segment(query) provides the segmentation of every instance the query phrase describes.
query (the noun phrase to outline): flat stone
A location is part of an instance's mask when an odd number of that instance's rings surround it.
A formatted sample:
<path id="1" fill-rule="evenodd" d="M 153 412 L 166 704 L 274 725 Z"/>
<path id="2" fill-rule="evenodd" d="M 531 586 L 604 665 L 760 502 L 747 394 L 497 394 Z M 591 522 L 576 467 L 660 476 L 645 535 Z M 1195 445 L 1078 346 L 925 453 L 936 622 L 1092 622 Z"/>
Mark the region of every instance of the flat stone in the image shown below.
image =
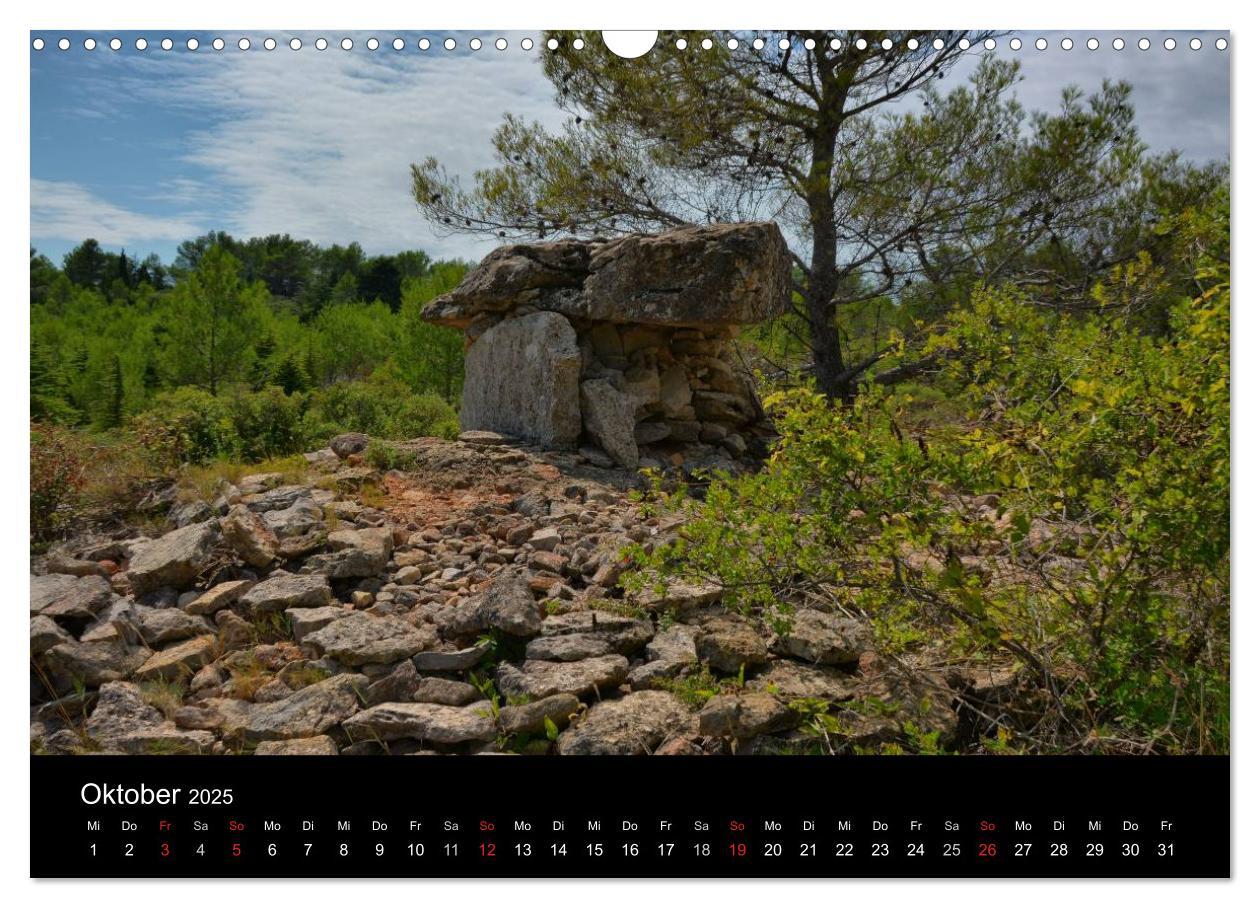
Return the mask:
<path id="1" fill-rule="evenodd" d="M 625 679 L 629 669 L 628 659 L 619 655 L 608 655 L 571 662 L 557 662 L 526 660 L 523 664 L 501 663 L 496 673 L 497 684 L 500 691 L 506 695 L 525 696 L 538 699 L 560 693 L 568 693 L 580 697 L 593 694 L 597 690 L 615 688 Z"/>
<path id="2" fill-rule="evenodd" d="M 182 642 L 154 653 L 146 662 L 135 671 L 134 676 L 137 680 L 176 680 L 182 678 L 190 678 L 200 669 L 213 660 L 218 644 L 217 637 L 211 633 Z"/>
<path id="3" fill-rule="evenodd" d="M 345 665 L 387 664 L 411 657 L 436 643 L 436 633 L 430 628 L 420 629 L 400 619 L 388 616 L 376 617 L 358 611 L 347 611 L 343 617 L 304 637 L 303 646 L 311 647 L 317 654 L 335 659 Z"/>
<path id="4" fill-rule="evenodd" d="M 710 618 L 701 625 L 696 636 L 696 646 L 698 657 L 715 669 L 725 673 L 734 674 L 743 669 L 751 669 L 769 661 L 769 654 L 765 643 L 755 626 L 745 619 L 732 614 L 725 614 Z"/>
<path id="5" fill-rule="evenodd" d="M 205 618 L 187 613 L 178 609 L 139 609 L 137 615 L 140 635 L 146 645 L 153 648 L 172 642 L 210 633 L 214 630 Z"/>
<path id="6" fill-rule="evenodd" d="M 671 612 L 681 618 L 715 603 L 721 598 L 722 590 L 719 585 L 710 583 L 693 583 L 672 579 L 658 583 L 651 583 L 642 591 L 634 596 L 635 604 L 654 612 Z"/>
<path id="7" fill-rule="evenodd" d="M 257 584 L 240 598 L 241 605 L 253 613 L 263 613 L 295 608 L 316 608 L 329 605 L 331 592 L 327 579 L 321 575 L 300 575 L 279 571 Z"/>
<path id="8" fill-rule="evenodd" d="M 511 444 L 514 439 L 499 433 L 482 430 L 469 430 L 461 432 L 457 437 L 460 442 L 478 447 L 501 447 Z"/>
<path id="9" fill-rule="evenodd" d="M 577 634 L 604 639 L 608 642 L 613 652 L 631 655 L 641 649 L 655 635 L 651 621 L 597 610 L 568 612 L 564 614 L 548 616 L 543 622 L 541 634 L 545 637 L 555 637 Z"/>
<path id="10" fill-rule="evenodd" d="M 30 656 L 36 656 L 40 655 L 58 644 L 73 642 L 73 638 L 50 618 L 46 616 L 37 615 L 30 618 Z"/>
<path id="11" fill-rule="evenodd" d="M 110 682 L 102 685 L 95 709 L 85 723 L 85 730 L 104 752 L 136 755 L 178 753 L 206 753 L 214 744 L 216 739 L 210 732 L 182 729 L 164 718 L 160 712 L 145 702 L 140 690 L 136 685 L 124 682 Z"/>
<path id="12" fill-rule="evenodd" d="M 339 751 L 333 739 L 325 735 L 318 735 L 313 737 L 279 741 L 265 741 L 259 744 L 254 751 L 254 755 L 261 756 L 275 755 L 280 756 L 336 756 Z"/>
<path id="13" fill-rule="evenodd" d="M 636 469 L 639 461 L 639 454 L 635 436 L 635 408 L 633 400 L 603 379 L 589 379 L 581 383 L 580 394 L 580 404 L 583 424 L 587 431 L 616 462 L 626 469 Z"/>
<path id="14" fill-rule="evenodd" d="M 684 664 L 694 664 L 697 660 L 697 653 L 695 643 L 696 629 L 688 625 L 674 624 L 658 632 L 646 646 L 647 655 L 650 660 Z"/>
<path id="15" fill-rule="evenodd" d="M 507 434 L 550 447 L 572 447 L 582 430 L 577 389 L 582 362 L 573 327 L 564 317 L 553 313 L 539 312 L 499 322 L 476 339 L 464 354 L 464 386 L 460 416 L 462 430 L 488 430 Z"/>
<path id="16" fill-rule="evenodd" d="M 117 599 L 100 613 L 94 621 L 80 633 L 79 640 L 84 643 L 114 640 L 120 640 L 131 646 L 142 642 L 139 613 L 147 610 L 128 599 Z"/>
<path id="17" fill-rule="evenodd" d="M 73 642 L 56 644 L 43 655 L 42 661 L 59 693 L 64 692 L 80 684 L 90 687 L 98 687 L 111 681 L 125 680 L 150 658 L 152 651 L 145 647 L 129 645 L 122 637 L 98 642 Z"/>
<path id="18" fill-rule="evenodd" d="M 757 323 L 787 312 L 791 294 L 791 258 L 778 227 L 770 222 L 689 226 L 651 235 L 631 235 L 610 241 L 563 240 L 549 243 L 507 245 L 491 252 L 455 290 L 432 301 L 424 310 L 424 318 L 440 324 L 466 328 L 478 315 L 503 313 L 522 303 L 586 320 L 671 326 L 707 326 Z"/>
<path id="19" fill-rule="evenodd" d="M 250 580 L 236 580 L 220 583 L 183 606 L 184 612 L 194 615 L 209 615 L 235 604 L 255 583 Z"/>
<path id="20" fill-rule="evenodd" d="M 372 577 L 385 572 L 393 547 L 392 532 L 386 528 L 367 528 L 354 530 L 338 530 L 328 534 L 326 543 L 330 551 L 310 557 L 303 568 L 304 573 L 319 573 L 335 579 Z"/>
<path id="21" fill-rule="evenodd" d="M 526 659 L 572 662 L 592 657 L 607 655 L 613 651 L 612 644 L 605 637 L 589 634 L 570 634 L 566 635 L 536 638 L 527 645 L 525 653 Z"/>
<path id="22" fill-rule="evenodd" d="M 96 575 L 107 576 L 108 573 L 103 565 L 98 561 L 75 558 L 63 553 L 48 554 L 45 563 L 46 570 L 50 574 L 64 574 L 79 577 Z"/>
<path id="23" fill-rule="evenodd" d="M 779 636 L 775 643 L 775 652 L 809 662 L 826 665 L 855 664 L 863 652 L 873 648 L 873 637 L 867 624 L 860 620 L 812 609 L 799 609 L 790 618 L 790 629 Z"/>
<path id="24" fill-rule="evenodd" d="M 142 546 L 132 557 L 127 572 L 134 593 L 138 596 L 163 587 L 182 589 L 188 587 L 209 564 L 220 535 L 217 521 L 211 520 L 177 529 Z"/>
<path id="25" fill-rule="evenodd" d="M 492 646 L 488 643 L 483 643 L 468 648 L 450 651 L 429 651 L 417 653 L 412 660 L 418 670 L 426 672 L 457 672 L 469 670 L 479 665 L 492 652 Z"/>
<path id="26" fill-rule="evenodd" d="M 233 736 L 239 735 L 250 741 L 308 738 L 323 734 L 338 725 L 361 709 L 362 703 L 359 692 L 367 686 L 368 680 L 360 674 L 342 674 L 303 688 L 284 699 L 273 703 L 251 706 L 242 717 L 230 716 L 224 730 Z"/>
<path id="27" fill-rule="evenodd" d="M 499 714 L 499 727 L 506 735 L 525 734 L 536 734 L 544 732 L 547 718 L 560 730 L 568 726 L 571 716 L 578 712 L 580 701 L 573 694 L 561 693 L 523 704 L 502 707 Z"/>
<path id="28" fill-rule="evenodd" d="M 835 668 L 805 664 L 789 659 L 781 659 L 773 662 L 746 684 L 749 688 L 769 693 L 788 704 L 798 700 L 819 700 L 831 702 L 839 702 L 850 699 L 861 682 L 860 678 Z"/>
<path id="29" fill-rule="evenodd" d="M 451 706 L 464 706 L 481 698 L 479 691 L 472 684 L 441 678 L 430 677 L 418 679 L 410 700 L 423 703 L 433 703 Z"/>
<path id="30" fill-rule="evenodd" d="M 30 577 L 29 614 L 44 614 L 51 618 L 78 620 L 90 619 L 110 605 L 115 597 L 109 582 L 106 578 L 97 575 L 80 577 L 64 574 L 50 574 Z"/>
<path id="31" fill-rule="evenodd" d="M 224 540 L 242 560 L 256 568 L 266 568 L 276 559 L 279 549 L 279 539 L 268 523 L 259 514 L 240 504 L 232 507 L 219 523 Z"/>
<path id="32" fill-rule="evenodd" d="M 406 738 L 439 745 L 453 745 L 468 742 L 486 742 L 495 739 L 496 731 L 489 702 L 483 701 L 468 706 L 458 707 L 427 703 L 384 703 L 359 713 L 343 722 L 343 730 L 353 740 L 373 739 L 387 741 Z"/>
<path id="33" fill-rule="evenodd" d="M 661 691 L 641 691 L 613 700 L 604 700 L 593 705 L 578 723 L 565 730 L 558 738 L 557 749 L 561 755 L 634 755 L 651 754 L 664 739 L 687 720 L 688 711 L 684 704 L 671 694 Z"/>
<path id="34" fill-rule="evenodd" d="M 562 536 L 557 528 L 553 526 L 544 528 L 533 533 L 527 540 L 536 550 L 550 552 L 563 542 Z"/>
<path id="35" fill-rule="evenodd" d="M 741 692 L 736 694 L 714 696 L 707 701 L 698 716 L 700 732 L 705 735 L 745 738 L 789 730 L 799 724 L 799 714 L 770 694 L 757 692 Z"/>
<path id="36" fill-rule="evenodd" d="M 297 544 L 310 545 L 310 538 L 322 540 L 326 530 L 325 517 L 322 507 L 315 502 L 308 489 L 298 488 L 298 496 L 286 507 L 270 508 L 263 506 L 271 502 L 261 501 L 250 502 L 246 505 L 253 511 L 257 511 L 280 542 L 279 555 L 285 558 L 287 549 Z M 298 544 L 297 540 L 306 540 Z"/>
<path id="37" fill-rule="evenodd" d="M 291 608 L 285 610 L 285 615 L 289 620 L 293 633 L 294 639 L 300 642 L 308 635 L 323 628 L 334 621 L 347 616 L 348 610 L 339 605 L 329 605 L 316 608 Z"/>

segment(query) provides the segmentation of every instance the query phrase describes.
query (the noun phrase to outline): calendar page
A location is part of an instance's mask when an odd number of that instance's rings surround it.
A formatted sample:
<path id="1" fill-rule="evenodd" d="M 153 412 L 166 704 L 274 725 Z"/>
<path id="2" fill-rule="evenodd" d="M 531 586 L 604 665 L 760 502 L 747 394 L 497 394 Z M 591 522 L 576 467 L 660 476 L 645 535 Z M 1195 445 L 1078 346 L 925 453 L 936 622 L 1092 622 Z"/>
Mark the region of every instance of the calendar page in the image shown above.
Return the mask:
<path id="1" fill-rule="evenodd" d="M 30 32 L 29 599 L 31 814 L 33 877 L 1228 877 L 1230 873 L 1230 34 L 1223 31 L 36 31 Z"/>

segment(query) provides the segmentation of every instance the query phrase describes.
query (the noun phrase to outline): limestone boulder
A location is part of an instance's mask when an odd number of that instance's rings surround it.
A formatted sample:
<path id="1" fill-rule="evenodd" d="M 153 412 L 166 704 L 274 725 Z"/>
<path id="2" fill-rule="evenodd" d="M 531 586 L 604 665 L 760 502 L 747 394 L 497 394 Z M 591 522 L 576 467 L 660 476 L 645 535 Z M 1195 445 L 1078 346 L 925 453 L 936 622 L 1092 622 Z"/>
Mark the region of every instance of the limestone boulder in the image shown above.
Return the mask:
<path id="1" fill-rule="evenodd" d="M 240 603 L 248 612 L 256 614 L 302 608 L 317 608 L 329 605 L 331 600 L 331 591 L 326 577 L 319 575 L 298 575 L 277 571 L 265 580 L 249 589 L 240 599 Z"/>
<path id="2" fill-rule="evenodd" d="M 604 379 L 591 379 L 581 382 L 580 399 L 582 420 L 588 432 L 617 463 L 628 469 L 638 468 L 639 455 L 635 434 L 635 402 L 630 396 L 619 391 Z"/>
<path id="3" fill-rule="evenodd" d="M 318 655 L 332 658 L 345 665 L 352 666 L 393 663 L 412 656 L 431 647 L 436 641 L 437 634 L 431 627 L 417 628 L 400 619 L 388 616 L 376 617 L 363 612 L 351 611 L 317 631 L 305 635 L 302 642 L 304 647 L 311 647 Z"/>
<path id="4" fill-rule="evenodd" d="M 778 227 L 770 222 L 705 225 L 681 228 L 653 235 L 630 235 L 599 246 L 590 257 L 590 274 L 583 286 L 583 315 L 591 319 L 675 326 L 701 326 L 757 323 L 785 313 L 791 294 L 791 257 Z"/>
<path id="5" fill-rule="evenodd" d="M 481 701 L 467 706 L 459 707 L 428 703 L 384 703 L 359 713 L 343 723 L 343 730 L 352 740 L 378 740 L 387 741 L 405 738 L 443 745 L 452 745 L 468 742 L 486 742 L 494 739 L 496 730 L 489 701 Z"/>
<path id="6" fill-rule="evenodd" d="M 165 587 L 183 589 L 189 586 L 210 563 L 215 545 L 221 538 L 217 521 L 207 521 L 176 529 L 141 547 L 133 557 L 127 572 L 133 590 L 137 596 Z"/>
<path id="7" fill-rule="evenodd" d="M 467 351 L 465 359 L 465 380 L 460 417 L 463 430 L 490 430 L 552 447 L 571 447 L 577 440 L 582 427 L 578 388 L 582 362 L 573 326 L 563 316 L 548 312 L 539 312 L 501 321 L 479 336 Z"/>
<path id="8" fill-rule="evenodd" d="M 242 505 L 235 505 L 219 523 L 225 541 L 245 563 L 257 568 L 267 567 L 276 557 L 279 549 L 279 540 L 270 526 L 259 514 Z"/>
<path id="9" fill-rule="evenodd" d="M 580 721 L 563 732 L 558 738 L 557 749 L 561 755 L 650 755 L 665 738 L 687 721 L 688 711 L 684 704 L 671 694 L 661 691 L 640 691 L 618 699 L 601 701 L 590 708 Z"/>

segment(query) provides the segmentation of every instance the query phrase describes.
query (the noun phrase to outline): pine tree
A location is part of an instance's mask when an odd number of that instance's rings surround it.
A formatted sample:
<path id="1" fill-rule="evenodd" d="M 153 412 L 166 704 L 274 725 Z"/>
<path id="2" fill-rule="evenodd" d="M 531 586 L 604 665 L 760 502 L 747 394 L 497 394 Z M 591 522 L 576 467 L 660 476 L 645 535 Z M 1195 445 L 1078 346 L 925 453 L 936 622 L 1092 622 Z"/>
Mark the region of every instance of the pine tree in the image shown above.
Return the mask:
<path id="1" fill-rule="evenodd" d="M 280 387 L 287 395 L 307 390 L 309 386 L 309 381 L 301 364 L 297 359 L 296 355 L 290 354 L 284 360 L 276 371 L 273 382 Z"/>

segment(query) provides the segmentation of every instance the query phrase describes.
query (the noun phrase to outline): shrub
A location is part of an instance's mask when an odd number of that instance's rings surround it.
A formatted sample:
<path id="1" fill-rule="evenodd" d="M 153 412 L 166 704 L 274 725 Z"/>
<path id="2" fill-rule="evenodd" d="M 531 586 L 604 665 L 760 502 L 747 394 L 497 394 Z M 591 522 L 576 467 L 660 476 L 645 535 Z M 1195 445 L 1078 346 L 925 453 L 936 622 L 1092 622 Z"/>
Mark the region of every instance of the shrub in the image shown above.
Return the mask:
<path id="1" fill-rule="evenodd" d="M 203 463 L 217 459 L 235 457 L 239 446 L 239 440 L 227 402 L 195 387 L 186 386 L 158 394 L 151 409 L 131 420 L 131 428 L 143 442 L 162 455 L 173 465 L 188 463 Z"/>
<path id="2" fill-rule="evenodd" d="M 384 470 L 408 470 L 413 468 L 417 462 L 414 455 L 389 443 L 373 440 L 364 453 L 366 462 L 377 469 Z"/>
<path id="3" fill-rule="evenodd" d="M 30 427 L 30 533 L 33 540 L 45 541 L 57 534 L 67 523 L 69 507 L 75 503 L 84 481 L 83 443 L 74 432 L 53 425 L 32 423 Z"/>
<path id="4" fill-rule="evenodd" d="M 236 455 L 247 463 L 296 452 L 302 449 L 303 439 L 301 430 L 304 399 L 300 394 L 288 395 L 279 387 L 269 386 L 257 392 L 240 391 L 230 398 L 227 406 L 235 438 Z"/>
<path id="5" fill-rule="evenodd" d="M 343 432 L 360 432 L 380 438 L 403 439 L 427 435 L 453 437 L 458 431 L 458 421 L 454 410 L 438 396 L 431 394 L 415 395 L 402 383 L 369 381 L 336 383 L 312 393 L 303 424 L 304 437 L 312 444 L 324 444 L 330 436 Z"/>
<path id="6" fill-rule="evenodd" d="M 988 651 L 1023 662 L 1056 700 L 1037 729 L 1018 731 L 1044 751 L 1224 752 L 1229 742 L 1229 268 L 1212 261 L 1201 270 L 1202 295 L 1174 306 L 1169 337 L 1153 338 L 1132 325 L 1122 297 L 1160 279 L 1140 261 L 1095 291 L 1100 309 L 1089 315 L 1046 314 L 1012 291 L 976 293 L 970 308 L 952 316 L 935 342 L 968 418 L 963 425 L 911 427 L 906 418 L 907 395 L 870 391 L 845 408 L 802 388 L 767 399 L 782 436 L 764 473 L 712 482 L 705 502 L 692 506 L 680 492 L 663 503 L 692 513 L 676 541 L 636 555 L 644 569 L 632 587 L 664 572 L 723 584 L 729 601 L 787 622 L 795 606 L 812 598 L 871 615 L 887 646 L 916 647 L 946 631 L 962 656 Z"/>

